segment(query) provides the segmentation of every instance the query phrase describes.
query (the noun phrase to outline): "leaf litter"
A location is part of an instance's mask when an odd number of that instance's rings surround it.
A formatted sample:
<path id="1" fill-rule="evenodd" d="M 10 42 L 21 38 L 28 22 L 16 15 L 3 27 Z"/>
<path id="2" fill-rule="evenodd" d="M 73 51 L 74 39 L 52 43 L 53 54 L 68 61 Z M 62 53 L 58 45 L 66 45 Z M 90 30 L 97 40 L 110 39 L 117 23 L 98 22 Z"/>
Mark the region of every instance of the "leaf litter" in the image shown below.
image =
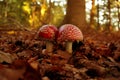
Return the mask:
<path id="1" fill-rule="evenodd" d="M 45 50 L 45 42 L 43 41 L 38 40 L 35 38 L 36 34 L 36 31 L 16 31 L 16 33 L 12 34 L 8 34 L 7 32 L 3 31 L 1 31 L 0 40 L 0 80 L 119 80 L 120 78 L 120 35 L 119 37 L 120 32 L 113 33 L 99 32 L 90 33 L 89 31 L 84 33 L 84 41 L 78 43 L 74 42 L 73 45 L 73 53 L 71 54 L 65 52 L 65 45 L 63 44 L 55 44 L 54 47 L 54 51 L 48 54 Z"/>

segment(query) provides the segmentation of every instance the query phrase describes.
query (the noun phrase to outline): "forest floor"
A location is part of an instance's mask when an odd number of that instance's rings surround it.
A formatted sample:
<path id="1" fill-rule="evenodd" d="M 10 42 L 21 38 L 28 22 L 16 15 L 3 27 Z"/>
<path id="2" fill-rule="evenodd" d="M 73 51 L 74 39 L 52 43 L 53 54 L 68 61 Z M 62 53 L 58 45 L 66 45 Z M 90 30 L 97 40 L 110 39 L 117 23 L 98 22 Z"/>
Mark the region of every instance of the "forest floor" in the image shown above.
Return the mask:
<path id="1" fill-rule="evenodd" d="M 45 50 L 45 42 L 43 41 L 38 40 L 35 38 L 36 32 L 35 30 L 32 31 L 15 31 L 17 32 L 11 31 L 0 31 L 0 80 L 120 80 L 120 32 L 110 32 L 112 33 L 102 32 L 92 31 L 90 30 L 86 32 L 83 33 L 84 37 L 84 41 L 78 43 L 74 42 L 73 45 L 73 53 L 71 54 L 65 52 L 64 45 L 60 45 L 56 44 L 54 46 L 54 51 L 48 54 Z"/>

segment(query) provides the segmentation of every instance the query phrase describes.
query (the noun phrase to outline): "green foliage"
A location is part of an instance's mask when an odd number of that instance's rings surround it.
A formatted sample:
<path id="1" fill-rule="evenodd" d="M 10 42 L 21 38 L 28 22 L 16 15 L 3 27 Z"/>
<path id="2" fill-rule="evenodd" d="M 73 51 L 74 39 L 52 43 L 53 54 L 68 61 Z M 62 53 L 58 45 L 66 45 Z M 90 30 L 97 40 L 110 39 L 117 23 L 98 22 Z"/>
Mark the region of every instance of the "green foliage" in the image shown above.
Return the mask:
<path id="1" fill-rule="evenodd" d="M 0 16 L 0 23 L 3 23 L 4 20 L 7 21 L 6 24 L 11 22 L 8 21 L 10 20 L 5 20 L 9 18 L 14 19 L 15 22 L 19 22 L 20 24 L 26 26 L 24 27 L 33 28 L 37 28 L 42 25 L 45 24 L 53 24 L 57 26 L 60 24 L 63 19 L 64 15 L 64 10 L 62 9 L 65 9 L 64 4 L 62 6 L 60 5 L 61 1 L 59 2 L 52 1 L 51 3 L 51 0 L 6 0 L 8 1 L 4 0 L 2 1 L 0 1 L 0 7 L 1 11 Z"/>

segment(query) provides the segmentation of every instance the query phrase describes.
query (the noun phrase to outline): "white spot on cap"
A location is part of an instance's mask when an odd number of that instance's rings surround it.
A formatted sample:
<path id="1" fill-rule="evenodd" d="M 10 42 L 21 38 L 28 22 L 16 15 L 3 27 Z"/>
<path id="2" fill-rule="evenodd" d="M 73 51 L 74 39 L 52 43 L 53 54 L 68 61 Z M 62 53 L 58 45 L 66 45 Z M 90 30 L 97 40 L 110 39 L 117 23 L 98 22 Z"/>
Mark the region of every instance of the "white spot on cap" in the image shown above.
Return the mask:
<path id="1" fill-rule="evenodd" d="M 59 32 L 58 36 L 59 34 L 58 41 L 68 41 L 81 40 L 79 41 L 83 40 L 83 35 L 80 29 L 74 25 L 70 24 L 66 24 L 64 25 L 59 28 Z"/>

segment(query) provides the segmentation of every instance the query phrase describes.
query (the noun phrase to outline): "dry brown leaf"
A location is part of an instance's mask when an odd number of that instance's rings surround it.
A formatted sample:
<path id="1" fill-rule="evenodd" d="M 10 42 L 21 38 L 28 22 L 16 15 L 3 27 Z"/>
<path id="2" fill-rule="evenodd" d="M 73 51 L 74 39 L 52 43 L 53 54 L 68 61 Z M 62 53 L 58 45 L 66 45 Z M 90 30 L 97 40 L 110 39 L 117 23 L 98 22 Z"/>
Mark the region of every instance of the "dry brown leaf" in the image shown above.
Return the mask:
<path id="1" fill-rule="evenodd" d="M 11 54 L 0 51 L 0 63 L 4 62 L 11 63 L 13 62 L 14 58 L 14 56 L 13 58 Z"/>

